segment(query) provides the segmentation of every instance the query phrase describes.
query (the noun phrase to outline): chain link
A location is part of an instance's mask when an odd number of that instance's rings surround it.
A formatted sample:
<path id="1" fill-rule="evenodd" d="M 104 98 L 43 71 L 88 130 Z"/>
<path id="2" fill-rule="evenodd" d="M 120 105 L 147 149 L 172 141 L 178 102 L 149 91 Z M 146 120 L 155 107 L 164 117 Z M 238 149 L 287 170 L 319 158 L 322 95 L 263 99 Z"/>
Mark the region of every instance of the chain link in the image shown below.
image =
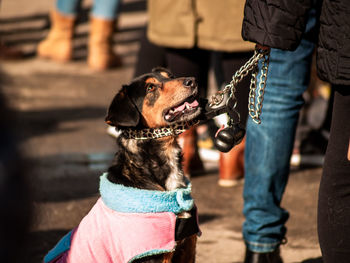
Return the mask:
<path id="1" fill-rule="evenodd" d="M 218 92 L 211 97 L 209 106 L 218 105 L 222 102 L 224 98 L 224 94 L 230 92 L 229 99 L 234 101 L 234 106 L 233 110 L 236 111 L 238 117 L 238 121 L 240 121 L 239 113 L 235 109 L 237 102 L 235 95 L 236 89 L 237 84 L 252 71 L 252 75 L 250 87 L 248 106 L 249 114 L 255 123 L 260 124 L 261 122 L 260 117 L 262 110 L 263 101 L 263 97 L 266 85 L 268 67 L 269 63 L 269 51 L 267 51 L 256 48 L 253 56 L 233 75 L 230 83 L 226 85 L 224 89 Z M 257 84 L 256 82 L 258 70 L 258 64 L 260 59 L 263 59 L 258 90 L 257 89 Z M 256 93 L 259 95 L 256 97 Z"/>
<path id="2" fill-rule="evenodd" d="M 262 64 L 260 74 L 259 82 L 259 86 L 257 87 L 256 79 L 257 77 L 258 71 L 258 67 L 255 67 L 254 71 L 252 73 L 251 83 L 250 87 L 249 98 L 248 108 L 249 114 L 252 119 L 255 123 L 260 124 L 261 122 L 260 116 L 262 112 L 263 102 L 263 98 L 266 86 L 268 69 L 269 63 L 269 54 L 263 54 Z"/>

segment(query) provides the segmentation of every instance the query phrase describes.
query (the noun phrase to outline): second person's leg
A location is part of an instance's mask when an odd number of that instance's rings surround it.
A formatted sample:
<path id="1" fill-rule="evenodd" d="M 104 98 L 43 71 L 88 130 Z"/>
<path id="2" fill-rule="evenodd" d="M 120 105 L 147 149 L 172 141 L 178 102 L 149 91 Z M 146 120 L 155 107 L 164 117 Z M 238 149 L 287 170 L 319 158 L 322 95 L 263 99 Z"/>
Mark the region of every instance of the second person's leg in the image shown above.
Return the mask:
<path id="1" fill-rule="evenodd" d="M 119 5 L 119 0 L 95 0 L 93 5 L 90 26 L 90 30 L 88 52 L 88 65 L 92 68 L 96 70 L 104 70 L 110 67 L 119 66 L 121 65 L 121 61 L 120 57 L 116 55 L 113 51 L 113 34 L 115 30 L 116 22 L 116 18 Z"/>
<path id="2" fill-rule="evenodd" d="M 72 59 L 73 39 L 74 29 L 76 17 L 80 7 L 81 0 L 59 0 L 56 2 L 56 6 L 55 10 L 52 10 L 50 14 L 51 26 L 48 36 L 44 40 L 40 42 L 37 49 L 37 53 L 39 57 L 51 59 L 55 61 L 64 62 L 68 61 Z"/>

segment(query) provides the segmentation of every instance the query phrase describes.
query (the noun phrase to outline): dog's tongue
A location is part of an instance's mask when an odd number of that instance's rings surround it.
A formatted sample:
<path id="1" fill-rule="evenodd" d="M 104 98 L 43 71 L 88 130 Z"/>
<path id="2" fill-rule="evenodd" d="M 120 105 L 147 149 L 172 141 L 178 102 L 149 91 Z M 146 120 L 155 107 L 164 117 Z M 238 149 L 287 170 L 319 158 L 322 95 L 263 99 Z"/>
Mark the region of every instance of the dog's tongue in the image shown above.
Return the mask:
<path id="1" fill-rule="evenodd" d="M 190 103 L 186 102 L 183 104 L 175 108 L 174 107 L 174 112 L 180 112 L 184 110 L 187 106 L 187 105 L 193 108 L 197 107 L 199 104 L 197 100 L 194 100 L 194 101 Z"/>
<path id="2" fill-rule="evenodd" d="M 184 104 L 183 104 L 172 109 L 171 109 L 167 115 L 165 115 L 165 119 L 168 120 L 172 119 L 173 117 L 178 115 L 179 114 L 186 108 L 196 108 L 199 104 L 197 100 L 194 100 L 194 101 L 190 103 L 188 102 L 184 102 Z"/>

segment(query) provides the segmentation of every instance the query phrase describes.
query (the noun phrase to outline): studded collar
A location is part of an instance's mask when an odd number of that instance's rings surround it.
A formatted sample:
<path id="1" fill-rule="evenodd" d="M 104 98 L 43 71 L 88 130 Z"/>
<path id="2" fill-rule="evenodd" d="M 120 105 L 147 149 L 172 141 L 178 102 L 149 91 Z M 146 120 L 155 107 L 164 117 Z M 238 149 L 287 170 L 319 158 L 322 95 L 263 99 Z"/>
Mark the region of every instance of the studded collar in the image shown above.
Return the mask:
<path id="1" fill-rule="evenodd" d="M 191 121 L 187 121 L 175 123 L 165 127 L 156 128 L 136 129 L 132 129 L 130 128 L 121 130 L 121 136 L 126 139 L 145 140 L 152 139 L 156 139 L 164 137 L 172 136 L 176 136 L 182 133 L 187 130 L 191 127 L 198 124 L 201 121 L 197 120 L 189 120 Z"/>

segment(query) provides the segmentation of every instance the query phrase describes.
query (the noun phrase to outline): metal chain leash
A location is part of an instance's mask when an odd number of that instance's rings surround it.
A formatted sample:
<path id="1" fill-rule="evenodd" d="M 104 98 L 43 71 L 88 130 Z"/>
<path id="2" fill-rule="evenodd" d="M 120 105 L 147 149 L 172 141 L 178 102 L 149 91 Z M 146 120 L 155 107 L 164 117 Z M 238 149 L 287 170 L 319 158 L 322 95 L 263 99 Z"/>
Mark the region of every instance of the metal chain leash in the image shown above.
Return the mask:
<path id="1" fill-rule="evenodd" d="M 250 87 L 248 106 L 249 114 L 255 123 L 259 124 L 261 123 L 260 116 L 262 111 L 264 91 L 265 91 L 267 76 L 269 61 L 269 51 L 255 48 L 254 55 L 233 75 L 231 81 L 223 90 L 218 92 L 211 97 L 209 106 L 218 105 L 224 100 L 225 94 L 230 92 L 228 100 L 229 105 L 233 111 L 237 114 L 239 123 L 240 117 L 239 113 L 235 109 L 237 104 L 237 100 L 235 96 L 236 88 L 237 84 L 252 71 L 252 75 Z M 262 60 L 262 65 L 259 84 L 257 88 L 258 63 L 261 58 Z M 231 118 L 229 121 L 229 126 L 233 121 Z M 258 95 L 256 98 L 256 93 Z"/>
<path id="2" fill-rule="evenodd" d="M 260 124 L 261 122 L 260 116 L 262 112 L 263 100 L 266 85 L 267 77 L 269 62 L 269 52 L 264 52 L 266 53 L 262 53 L 262 63 L 259 81 L 259 86 L 257 89 L 257 81 L 258 67 L 255 67 L 255 68 L 252 73 L 251 83 L 250 87 L 248 107 L 249 114 L 252 119 L 255 123 Z"/>

